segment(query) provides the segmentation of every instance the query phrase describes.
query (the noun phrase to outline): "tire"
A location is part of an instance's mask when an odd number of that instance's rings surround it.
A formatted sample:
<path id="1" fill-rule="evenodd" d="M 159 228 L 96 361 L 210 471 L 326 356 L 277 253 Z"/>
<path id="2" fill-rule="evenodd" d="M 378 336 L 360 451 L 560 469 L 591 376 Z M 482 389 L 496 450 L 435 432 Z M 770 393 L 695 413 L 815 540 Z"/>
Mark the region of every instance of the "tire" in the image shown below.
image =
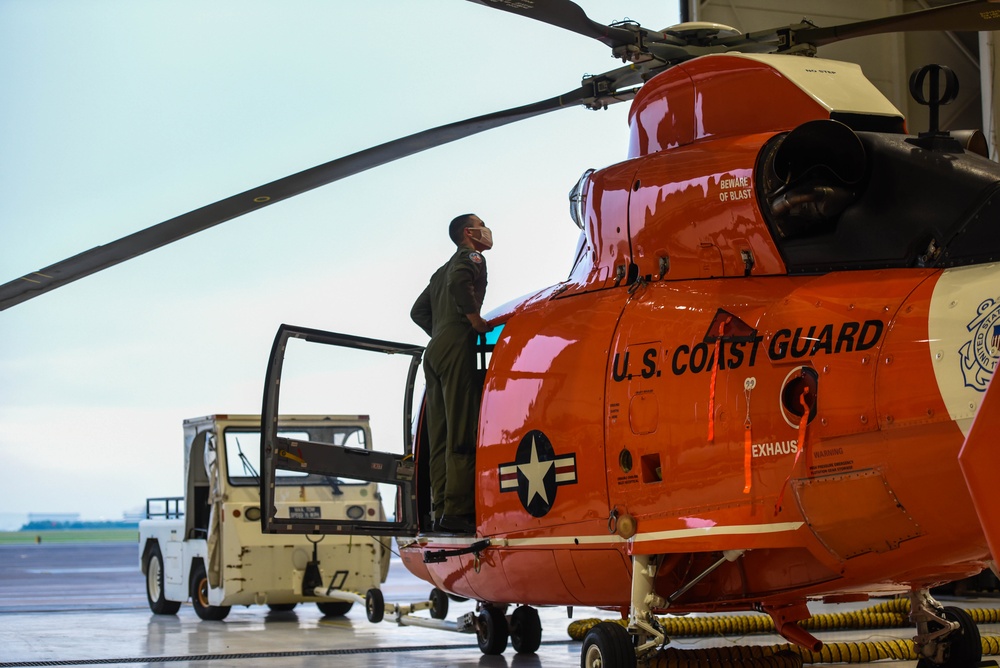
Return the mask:
<path id="1" fill-rule="evenodd" d="M 507 647 L 509 633 L 507 621 L 502 609 L 489 606 L 484 606 L 480 612 L 477 620 L 476 631 L 478 645 L 483 655 L 501 655 Z"/>
<path id="2" fill-rule="evenodd" d="M 634 668 L 636 664 L 636 656 L 632 638 L 625 628 L 614 622 L 601 622 L 592 628 L 585 636 L 581 652 L 581 668 Z"/>
<path id="3" fill-rule="evenodd" d="M 449 606 L 449 599 L 447 594 L 438 588 L 434 588 L 431 592 L 430 597 L 431 604 L 430 613 L 432 618 L 442 620 L 447 617 Z"/>
<path id="4" fill-rule="evenodd" d="M 948 621 L 954 621 L 959 623 L 959 628 L 947 636 L 944 642 L 948 642 L 944 663 L 938 664 L 926 658 L 921 658 L 917 664 L 918 668 L 966 668 L 978 666 L 982 659 L 982 649 L 980 633 L 977 625 L 968 612 L 961 608 L 952 606 L 946 606 L 941 611 L 941 616 Z"/>
<path id="5" fill-rule="evenodd" d="M 518 606 L 511 615 L 509 626 L 511 644 L 518 654 L 534 654 L 541 645 L 542 629 L 537 609 L 529 606 Z"/>
<path id="6" fill-rule="evenodd" d="M 374 623 L 381 622 L 384 617 L 385 607 L 383 594 L 379 589 L 373 588 L 366 593 L 366 612 L 369 622 Z"/>
<path id="7" fill-rule="evenodd" d="M 147 600 L 152 613 L 162 615 L 175 615 L 180 608 L 181 602 L 167 600 L 164 596 L 164 580 L 163 559 L 158 544 L 153 543 L 147 555 L 145 563 Z"/>
<path id="8" fill-rule="evenodd" d="M 200 619 L 207 621 L 220 621 L 226 618 L 231 610 L 231 606 L 213 606 L 208 604 L 208 592 L 209 586 L 204 563 L 199 560 L 192 569 L 191 590 L 192 603 L 196 613 Z"/>
<path id="9" fill-rule="evenodd" d="M 325 616 L 344 616 L 351 610 L 354 604 L 349 601 L 330 601 L 326 602 L 317 602 L 316 604 L 318 608 L 323 614 Z"/>
<path id="10" fill-rule="evenodd" d="M 297 605 L 296 603 L 285 603 L 281 604 L 268 604 L 268 607 L 271 612 L 289 612 L 295 609 Z"/>

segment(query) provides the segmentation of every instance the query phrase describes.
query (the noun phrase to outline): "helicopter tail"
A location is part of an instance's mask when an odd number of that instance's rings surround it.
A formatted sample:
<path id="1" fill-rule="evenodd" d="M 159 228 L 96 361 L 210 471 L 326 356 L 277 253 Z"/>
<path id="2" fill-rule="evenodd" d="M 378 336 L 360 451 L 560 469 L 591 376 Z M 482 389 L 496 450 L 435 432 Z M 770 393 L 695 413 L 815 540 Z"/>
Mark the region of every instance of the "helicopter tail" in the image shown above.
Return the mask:
<path id="1" fill-rule="evenodd" d="M 996 474 L 1000 467 L 1000 448 L 997 443 L 1000 436 L 1000 384 L 990 381 L 971 428 L 959 453 L 959 463 L 992 555 L 995 562 L 1000 554 L 1000 505 L 996 501 Z"/>

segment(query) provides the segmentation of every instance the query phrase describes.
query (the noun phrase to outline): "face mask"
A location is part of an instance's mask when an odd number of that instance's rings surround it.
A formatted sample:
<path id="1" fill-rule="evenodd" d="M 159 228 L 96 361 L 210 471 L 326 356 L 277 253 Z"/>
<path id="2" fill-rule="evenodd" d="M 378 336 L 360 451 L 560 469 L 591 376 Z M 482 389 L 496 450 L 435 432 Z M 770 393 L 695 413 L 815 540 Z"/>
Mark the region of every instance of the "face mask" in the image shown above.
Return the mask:
<path id="1" fill-rule="evenodd" d="M 484 250 L 493 248 L 493 241 L 492 232 L 489 227 L 485 227 L 471 229 L 475 233 L 474 239 L 478 244 L 484 247 Z"/>

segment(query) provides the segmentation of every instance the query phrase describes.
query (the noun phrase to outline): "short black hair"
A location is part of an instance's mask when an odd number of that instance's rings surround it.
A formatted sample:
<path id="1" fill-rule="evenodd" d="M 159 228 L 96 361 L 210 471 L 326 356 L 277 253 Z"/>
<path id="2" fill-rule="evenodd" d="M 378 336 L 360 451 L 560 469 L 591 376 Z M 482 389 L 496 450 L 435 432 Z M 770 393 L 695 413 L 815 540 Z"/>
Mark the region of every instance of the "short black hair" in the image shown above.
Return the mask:
<path id="1" fill-rule="evenodd" d="M 477 215 L 472 213 L 467 213 L 456 217 L 450 222 L 449 229 L 449 236 L 455 244 L 460 245 L 463 238 L 463 232 L 465 228 L 470 227 L 473 223 L 472 218 Z"/>

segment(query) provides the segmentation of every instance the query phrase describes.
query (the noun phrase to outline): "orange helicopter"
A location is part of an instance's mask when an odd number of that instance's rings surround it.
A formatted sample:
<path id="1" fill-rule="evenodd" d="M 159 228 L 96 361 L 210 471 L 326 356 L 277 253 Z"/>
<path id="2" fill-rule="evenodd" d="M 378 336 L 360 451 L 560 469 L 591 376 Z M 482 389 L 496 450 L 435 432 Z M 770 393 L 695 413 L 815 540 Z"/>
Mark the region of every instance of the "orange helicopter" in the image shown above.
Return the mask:
<path id="1" fill-rule="evenodd" d="M 631 23 L 600 26 L 570 0 L 471 0 L 598 39 L 629 64 L 583 80 L 581 88 L 541 102 L 444 126 L 348 156 L 197 210 L 0 287 L 1 309 L 151 249 L 295 194 L 443 143 L 573 104 L 596 108 L 631 99 L 629 158 L 583 177 L 570 194 L 581 238 L 568 279 L 493 311 L 481 355 L 483 390 L 476 464 L 477 533 L 473 536 L 438 535 L 420 523 L 429 508 L 423 411 L 411 414 L 422 347 L 283 325 L 275 338 L 264 393 L 261 481 L 264 531 L 396 535 L 405 567 L 443 593 L 476 599 L 479 612 L 457 629 L 476 632 L 483 653 L 535 652 L 542 636 L 535 605 L 586 605 L 618 610 L 629 624 L 600 623 L 583 640 L 582 665 L 628 666 L 649 657 L 667 641 L 655 613 L 754 609 L 769 613 L 783 638 L 813 649 L 821 643 L 797 623 L 809 617 L 808 599 L 847 603 L 882 593 L 909 593 L 921 667 L 971 665 L 979 662 L 978 630 L 966 612 L 934 601 L 930 587 L 980 572 L 1000 545 L 1000 516 L 990 501 L 991 473 L 1000 459 L 988 446 L 1000 423 L 1000 397 L 990 389 L 1000 347 L 1000 238 L 990 230 L 999 213 L 1000 167 L 973 149 L 977 136 L 940 131 L 936 111 L 956 90 L 950 71 L 932 65 L 913 74 L 910 90 L 931 106 L 931 129 L 911 136 L 899 111 L 851 64 L 812 57 L 818 47 L 841 39 L 902 30 L 992 30 L 1000 28 L 1000 4 L 976 0 L 894 17 L 825 28 L 807 23 L 745 34 L 714 24 L 684 24 L 656 32 Z M 276 431 L 283 352 L 291 338 L 411 357 L 404 397 L 404 453 L 377 452 L 280 438 Z M 303 470 L 396 486 L 396 514 L 388 519 L 316 518 L 275 499 L 272 482 L 276 469 Z M 388 607 L 377 589 L 364 597 L 370 620 L 380 620 Z M 428 605 L 437 618 L 447 604 L 434 595 Z"/>

